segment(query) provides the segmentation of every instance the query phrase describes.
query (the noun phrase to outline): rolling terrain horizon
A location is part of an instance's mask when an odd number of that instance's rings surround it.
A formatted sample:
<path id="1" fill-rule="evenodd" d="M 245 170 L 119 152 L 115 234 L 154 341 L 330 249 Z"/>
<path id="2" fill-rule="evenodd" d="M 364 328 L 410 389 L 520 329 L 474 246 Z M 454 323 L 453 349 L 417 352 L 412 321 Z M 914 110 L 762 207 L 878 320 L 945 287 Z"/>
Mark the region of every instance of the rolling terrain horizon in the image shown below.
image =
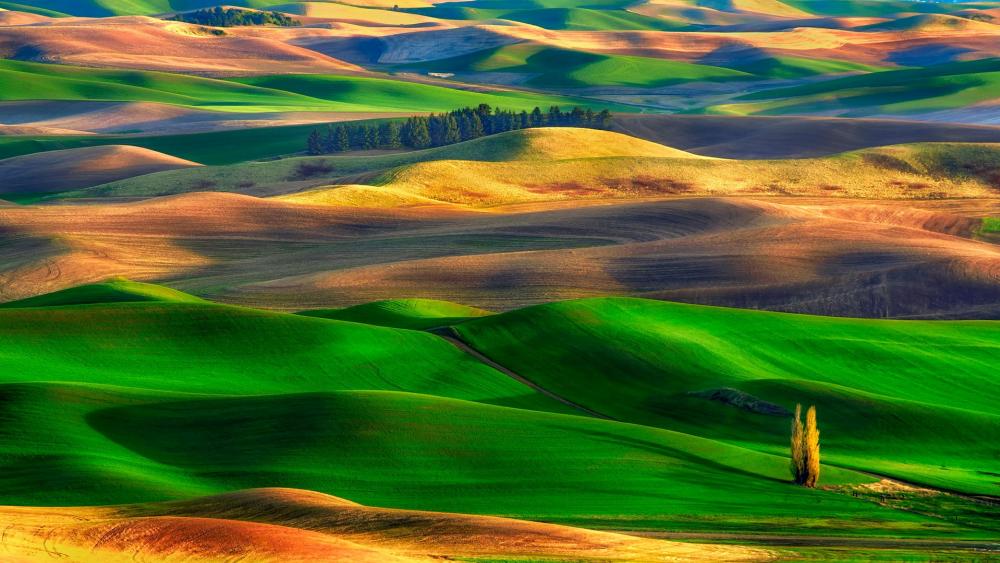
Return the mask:
<path id="1" fill-rule="evenodd" d="M 287 2 L 283 0 L 0 0 L 0 523 L 0 561 L 354 562 L 989 561 L 1000 556 L 1000 2 L 894 0 L 354 0 Z"/>

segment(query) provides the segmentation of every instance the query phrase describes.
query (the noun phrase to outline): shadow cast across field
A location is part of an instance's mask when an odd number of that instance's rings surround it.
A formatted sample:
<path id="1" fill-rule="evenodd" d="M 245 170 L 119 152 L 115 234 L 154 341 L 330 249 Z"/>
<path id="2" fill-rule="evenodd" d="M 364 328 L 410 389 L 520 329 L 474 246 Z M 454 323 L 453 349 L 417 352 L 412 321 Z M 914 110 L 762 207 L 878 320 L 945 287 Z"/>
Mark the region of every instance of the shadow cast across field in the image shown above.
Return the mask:
<path id="1" fill-rule="evenodd" d="M 664 458 L 672 459 L 697 466 L 702 466 L 716 471 L 732 473 L 736 476 L 746 477 L 752 479 L 791 485 L 791 481 L 774 477 L 718 462 L 708 457 L 696 455 L 678 448 L 655 442 L 594 430 L 588 430 L 587 434 L 602 442 L 618 445 L 623 445 L 651 453 Z M 650 495 L 656 497 L 669 498 L 669 495 Z M 568 431 L 572 428 L 562 427 Z M 559 428 L 558 424 L 553 426 Z"/>

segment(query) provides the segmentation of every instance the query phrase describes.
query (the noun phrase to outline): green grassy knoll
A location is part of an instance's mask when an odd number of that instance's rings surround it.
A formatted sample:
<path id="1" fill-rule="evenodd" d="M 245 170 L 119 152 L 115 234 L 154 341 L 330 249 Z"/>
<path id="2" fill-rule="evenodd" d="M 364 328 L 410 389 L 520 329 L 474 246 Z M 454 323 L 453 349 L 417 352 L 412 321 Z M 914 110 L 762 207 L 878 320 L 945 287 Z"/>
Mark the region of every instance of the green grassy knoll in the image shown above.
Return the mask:
<path id="1" fill-rule="evenodd" d="M 296 153 L 305 150 L 305 140 L 311 131 L 324 125 L 297 125 L 287 126 L 249 128 L 200 133 L 152 136 L 132 136 L 108 135 L 28 137 L 16 136 L 0 136 L 0 159 L 48 151 L 94 146 L 124 144 L 142 147 L 186 159 L 201 158 L 200 162 L 210 165 L 226 165 Z"/>
<path id="2" fill-rule="evenodd" d="M 327 100 L 224 80 L 153 71 L 135 70 L 108 70 L 7 60 L 0 60 L 0 100 L 8 101 L 25 100 L 65 100 L 154 102 L 221 111 L 253 112 L 262 111 L 324 110 L 333 111 L 340 109 L 340 105 Z"/>
<path id="3" fill-rule="evenodd" d="M 483 354 L 547 389 L 584 406 L 619 419 L 697 434 L 776 453 L 787 449 L 788 417 L 762 411 L 794 408 L 795 402 L 818 405 L 825 461 L 942 488 L 971 493 L 997 495 L 1000 381 L 996 376 L 995 359 L 1000 353 L 1000 324 L 993 322 L 900 321 L 857 320 L 718 308 L 641 300 L 609 298 L 555 303 L 469 321 L 456 327 L 461 336 Z"/>
<path id="4" fill-rule="evenodd" d="M 694 81 L 718 82 L 753 78 L 749 73 L 719 67 L 638 56 L 610 55 L 562 49 L 536 44 L 524 43 L 484 50 L 451 58 L 400 66 L 403 68 L 416 68 L 432 72 L 500 72 L 534 74 L 528 81 L 529 85 L 546 88 L 574 88 L 608 86 L 655 87 Z"/>
<path id="5" fill-rule="evenodd" d="M 847 424 L 836 422 L 837 402 L 814 393 L 848 388 L 795 379 L 785 372 L 808 361 L 813 345 L 829 351 L 826 363 L 848 373 L 851 363 L 879 366 L 891 356 L 861 358 L 905 333 L 913 362 L 892 358 L 903 379 L 931 355 L 959 370 L 970 370 L 992 340 L 990 323 L 913 323 L 915 328 L 860 329 L 849 321 L 734 311 L 621 299 L 568 302 L 468 320 L 458 325 L 463 335 L 499 342 L 514 331 L 523 341 L 515 355 L 527 371 L 543 362 L 548 379 L 531 370 L 533 379 L 606 409 L 636 409 L 655 423 L 668 419 L 650 403 L 693 416 L 690 433 L 581 416 L 568 408 L 487 367 L 436 336 L 422 332 L 187 301 L 175 294 L 132 283 L 122 291 L 152 293 L 159 301 L 123 302 L 121 292 L 107 295 L 108 304 L 50 295 L 47 306 L 0 309 L 0 503 L 41 505 L 102 504 L 180 498 L 260 486 L 284 486 L 316 490 L 379 506 L 505 515 L 596 527 L 763 533 L 779 527 L 791 534 L 980 538 L 996 533 L 981 513 L 931 515 L 892 508 L 836 490 L 812 490 L 791 485 L 783 448 L 750 439 L 768 439 L 769 424 L 732 414 L 732 407 L 669 400 L 675 389 L 725 382 L 705 375 L 743 367 L 746 381 L 786 383 L 788 394 L 819 402 L 825 443 L 836 462 L 836 447 L 863 434 L 840 438 Z M 978 424 L 978 438 L 990 444 L 989 419 L 972 405 L 946 427 L 925 430 L 916 426 L 905 406 L 866 423 L 886 430 L 907 447 L 920 445 L 952 464 L 951 453 L 933 437 L 945 431 L 966 448 L 966 423 Z M 351 310 L 357 320 L 404 322 L 477 311 L 441 302 L 404 302 L 388 313 L 386 303 Z M 858 472 L 825 466 L 823 484 L 850 487 L 874 481 Z M 989 383 L 952 377 L 951 397 L 966 398 L 963 382 L 981 386 L 980 404 L 991 402 Z M 915 397 L 939 392 L 929 377 L 907 390 Z M 770 379 L 755 379 L 762 355 L 768 357 Z M 927 423 L 939 425 L 941 410 L 927 402 Z M 896 405 L 882 395 L 870 394 L 872 409 Z M 978 338 L 952 334 L 965 325 L 978 328 Z M 758 395 L 775 401 L 768 388 L 754 389 Z M 788 419 L 771 416 L 785 432 Z M 955 467 L 977 457 L 968 453 Z"/>
<path id="6" fill-rule="evenodd" d="M 1000 217 L 992 217 L 988 218 L 984 218 L 982 222 L 981 232 L 990 233 L 996 233 L 1000 232 Z"/>
<path id="7" fill-rule="evenodd" d="M 364 389 L 400 390 L 530 408 L 565 410 L 563 406 L 468 357 L 437 337 L 423 333 L 211 304 L 175 302 L 119 302 L 59 307 L 0 309 L 0 323 L 4 336 L 0 345 L 0 371 L 3 382 L 64 381 L 162 390 L 224 394 L 257 394 Z"/>
<path id="8" fill-rule="evenodd" d="M 54 307 L 103 303 L 148 302 L 208 303 L 199 298 L 164 286 L 142 283 L 120 278 L 100 283 L 84 285 L 17 301 L 0 303 L 0 308 Z"/>
<path id="9" fill-rule="evenodd" d="M 424 330 L 448 325 L 491 314 L 484 310 L 448 302 L 428 299 L 396 299 L 369 303 L 341 309 L 323 309 L 303 311 L 297 314 L 305 316 L 339 320 L 382 326 L 418 330 Z"/>
<path id="10" fill-rule="evenodd" d="M 369 77 L 322 75 L 279 75 L 232 79 L 238 83 L 325 100 L 338 103 L 340 111 L 446 112 L 459 107 L 474 106 L 483 103 L 506 109 L 523 110 L 554 105 L 570 106 L 577 105 L 628 111 L 625 107 L 563 96 L 516 91 L 475 92 L 432 85 Z"/>
<path id="11" fill-rule="evenodd" d="M 628 4 L 624 2 L 594 3 L 560 2 L 518 2 L 474 1 L 470 2 L 449 2 L 425 8 L 409 8 L 404 11 L 436 18 L 458 20 L 491 20 L 502 19 L 521 22 L 552 30 L 614 31 L 634 30 L 657 31 L 678 31 L 692 28 L 687 22 L 647 16 L 623 10 Z"/>
<path id="12" fill-rule="evenodd" d="M 784 56 L 774 56 L 744 61 L 736 61 L 727 67 L 751 74 L 761 78 L 774 79 L 789 79 L 832 74 L 877 72 L 884 69 L 866 64 L 840 60 Z"/>
<path id="13" fill-rule="evenodd" d="M 66 17 L 70 14 L 49 9 L 38 7 L 30 4 L 5 1 L 0 1 L 0 8 L 12 11 L 16 11 L 36 14 L 49 17 Z"/>
<path id="14" fill-rule="evenodd" d="M 960 108 L 1000 97 L 1000 59 L 985 59 L 974 61 L 951 63 L 919 69 L 908 69 L 879 72 L 751 93 L 737 98 L 734 102 L 710 107 L 708 112 L 747 115 L 755 114 L 768 115 L 839 111 L 849 115 L 890 114 L 907 114 Z"/>
<path id="15" fill-rule="evenodd" d="M 153 71 L 133 70 L 105 70 L 59 65 L 0 60 L 0 100 L 83 100 L 156 102 L 217 111 L 252 112 L 297 111 L 447 111 L 459 107 L 485 103 L 510 109 L 530 109 L 536 106 L 563 105 L 588 105 L 587 101 L 568 97 L 511 91 L 477 92 L 375 77 L 320 75 L 297 75 L 263 76 L 224 80 Z"/>

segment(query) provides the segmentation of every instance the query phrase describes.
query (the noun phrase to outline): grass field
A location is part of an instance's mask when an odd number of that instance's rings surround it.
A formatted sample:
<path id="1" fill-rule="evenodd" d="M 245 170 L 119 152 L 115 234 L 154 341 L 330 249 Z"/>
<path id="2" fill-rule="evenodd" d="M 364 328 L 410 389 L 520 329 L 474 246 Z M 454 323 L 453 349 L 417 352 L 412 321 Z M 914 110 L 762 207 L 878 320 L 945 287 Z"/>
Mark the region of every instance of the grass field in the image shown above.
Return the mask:
<path id="1" fill-rule="evenodd" d="M 786 418 L 764 415 L 733 405 L 755 399 L 787 409 L 800 402 L 817 405 L 822 423 L 825 458 L 830 462 L 967 493 L 997 494 L 996 478 L 992 471 L 998 451 L 991 444 L 1000 444 L 1000 423 L 994 398 L 999 390 L 992 361 L 1000 346 L 1000 329 L 991 322 L 918 322 L 868 321 L 733 310 L 623 299 L 595 300 L 546 305 L 467 322 L 456 327 L 462 337 L 483 353 L 546 388 L 587 407 L 619 419 L 695 433 L 775 453 L 786 447 Z M 709 400 L 691 393 L 723 389 L 736 390 L 728 400 Z"/>
<path id="2" fill-rule="evenodd" d="M 511 6 L 507 3 L 474 1 L 470 2 L 445 3 L 426 8 L 411 8 L 406 11 L 437 18 L 459 20 L 490 20 L 503 19 L 525 23 L 552 30 L 600 31 L 615 30 L 636 30 L 657 31 L 680 30 L 690 28 L 686 22 L 644 16 L 608 5 L 582 4 L 588 6 L 543 3 L 543 7 L 538 7 L 540 3 L 527 2 L 520 6 Z"/>
<path id="3" fill-rule="evenodd" d="M 995 99 L 1000 93 L 1000 59 L 986 59 L 975 61 L 952 63 L 919 69 L 907 69 L 872 73 L 797 86 L 767 90 L 744 95 L 731 103 L 710 107 L 709 112 L 745 115 L 767 115 L 836 112 L 849 116 L 881 114 L 897 114 L 902 115 L 960 108 Z"/>
<path id="4" fill-rule="evenodd" d="M 533 75 L 528 81 L 529 85 L 546 88 L 573 88 L 605 86 L 655 87 L 693 81 L 719 82 L 752 78 L 747 73 L 720 67 L 645 57 L 591 53 L 554 48 L 538 44 L 522 43 L 477 52 L 452 58 L 402 66 L 432 72 L 492 72 L 517 73 Z"/>
<path id="5" fill-rule="evenodd" d="M 643 419 L 649 426 L 589 418 L 484 365 L 435 335 L 363 324 L 424 324 L 428 318 L 479 317 L 483 312 L 445 303 L 397 302 L 357 307 L 339 315 L 355 322 L 280 314 L 197 302 L 169 290 L 120 281 L 13 304 L 1 311 L 0 412 L 4 418 L 0 496 L 4 504 L 96 504 L 178 498 L 267 485 L 312 489 L 379 506 L 496 514 L 611 528 L 732 531 L 761 531 L 778 526 L 794 532 L 905 536 L 989 537 L 989 525 L 973 514 L 954 519 L 898 510 L 833 490 L 811 490 L 790 485 L 780 441 L 788 421 L 684 396 L 686 390 L 736 383 L 768 400 L 819 402 L 829 460 L 849 465 L 840 448 L 858 445 L 869 430 L 857 424 L 858 410 L 868 404 L 888 408 L 870 426 L 895 433 L 897 445 L 916 457 L 937 455 L 960 477 L 937 479 L 972 491 L 989 486 L 970 469 L 990 467 L 989 450 L 970 455 L 965 439 L 976 436 L 988 444 L 997 431 L 995 416 L 975 410 L 994 407 L 986 358 L 997 351 L 997 331 L 988 323 L 870 323 L 610 299 L 560 303 L 465 321 L 457 325 L 463 339 L 543 385 L 624 419 Z M 896 383 L 946 364 L 963 370 L 963 380 L 948 379 L 961 389 L 964 410 L 928 403 L 947 383 L 943 378 L 901 388 Z M 876 382 L 864 381 L 852 367 L 861 354 L 877 365 L 893 365 L 898 372 Z M 824 485 L 853 487 L 875 479 L 828 465 L 823 472 Z M 855 465 L 905 474 L 859 453 Z M 754 352 L 731 339 L 739 333 L 762 344 Z M 655 427 L 678 426 L 687 415 L 687 433 Z M 799 346 L 782 337 L 808 335 Z"/>
<path id="6" fill-rule="evenodd" d="M 88 100 L 157 102 L 217 111 L 260 112 L 287 111 L 446 111 L 458 107 L 483 103 L 514 109 L 530 109 L 536 106 L 586 104 L 583 100 L 566 97 L 519 92 L 478 92 L 371 77 L 318 75 L 284 75 L 222 80 L 151 71 L 127 70 L 99 70 L 69 66 L 7 61 L 0 61 L 0 100 Z"/>
<path id="7" fill-rule="evenodd" d="M 59 136 L 25 137 L 17 136 L 0 136 L 0 159 L 49 151 L 95 146 L 123 144 L 142 147 L 181 158 L 191 159 L 197 156 L 203 164 L 225 165 L 298 153 L 305 151 L 305 140 L 311 131 L 326 126 L 322 125 L 293 125 L 285 126 L 238 129 L 202 133 L 136 137 L 115 135 Z"/>
<path id="8" fill-rule="evenodd" d="M 990 2 L 976 3 L 924 2 L 918 1 L 882 0 L 781 0 L 787 4 L 811 14 L 831 16 L 886 17 L 904 13 L 946 13 L 980 5 L 990 7 Z"/>

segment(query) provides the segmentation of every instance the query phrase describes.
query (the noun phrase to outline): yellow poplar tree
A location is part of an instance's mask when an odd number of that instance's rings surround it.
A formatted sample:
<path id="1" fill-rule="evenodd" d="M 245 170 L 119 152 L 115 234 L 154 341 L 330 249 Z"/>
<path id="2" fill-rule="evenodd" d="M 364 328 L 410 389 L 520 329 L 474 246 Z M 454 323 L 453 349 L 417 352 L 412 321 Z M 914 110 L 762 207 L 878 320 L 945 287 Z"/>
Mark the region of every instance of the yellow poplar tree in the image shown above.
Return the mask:
<path id="1" fill-rule="evenodd" d="M 791 459 L 790 468 L 795 484 L 804 484 L 805 469 L 804 431 L 801 419 L 801 404 L 797 404 L 791 426 L 791 438 L 790 442 L 791 450 Z"/>
<path id="2" fill-rule="evenodd" d="M 820 432 L 817 425 L 816 411 L 815 406 L 810 406 L 807 412 L 803 447 L 805 455 L 805 478 L 803 484 L 807 487 L 811 488 L 816 486 L 818 482 L 820 473 Z"/>

